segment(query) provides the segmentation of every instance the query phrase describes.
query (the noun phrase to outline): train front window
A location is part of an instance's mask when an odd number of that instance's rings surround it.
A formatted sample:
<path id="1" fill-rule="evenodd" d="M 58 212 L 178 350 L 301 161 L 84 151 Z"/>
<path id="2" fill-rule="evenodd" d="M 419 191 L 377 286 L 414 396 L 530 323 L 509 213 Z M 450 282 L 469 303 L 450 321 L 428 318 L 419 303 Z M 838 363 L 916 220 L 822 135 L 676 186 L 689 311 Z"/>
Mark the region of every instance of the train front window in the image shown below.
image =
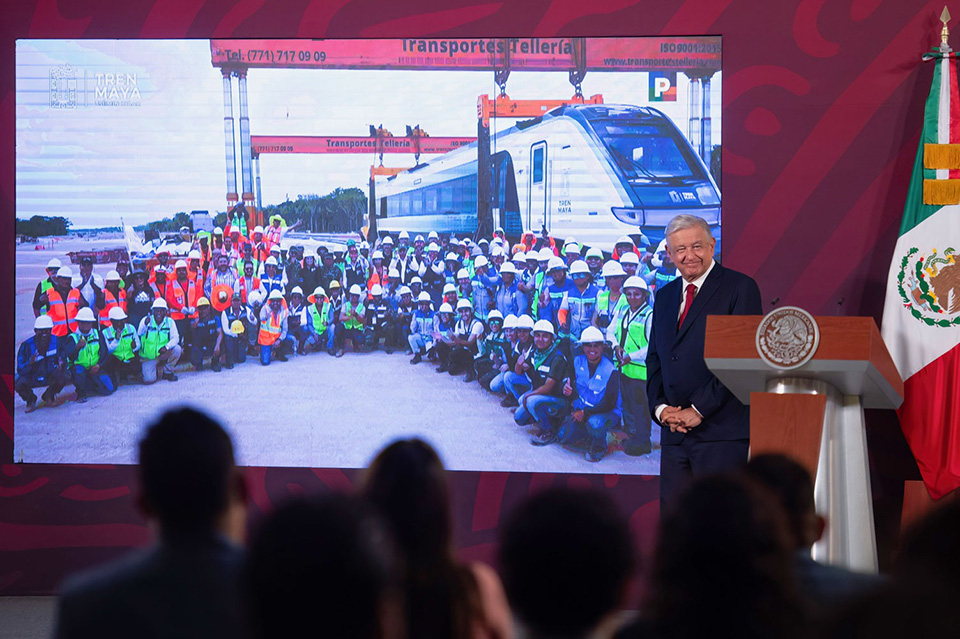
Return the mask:
<path id="1" fill-rule="evenodd" d="M 692 179 L 701 180 L 704 176 L 693 164 L 693 158 L 688 157 L 678 145 L 671 131 L 665 127 L 625 123 L 609 124 L 598 122 L 594 125 L 603 142 L 629 181 L 641 183 L 682 181 Z"/>

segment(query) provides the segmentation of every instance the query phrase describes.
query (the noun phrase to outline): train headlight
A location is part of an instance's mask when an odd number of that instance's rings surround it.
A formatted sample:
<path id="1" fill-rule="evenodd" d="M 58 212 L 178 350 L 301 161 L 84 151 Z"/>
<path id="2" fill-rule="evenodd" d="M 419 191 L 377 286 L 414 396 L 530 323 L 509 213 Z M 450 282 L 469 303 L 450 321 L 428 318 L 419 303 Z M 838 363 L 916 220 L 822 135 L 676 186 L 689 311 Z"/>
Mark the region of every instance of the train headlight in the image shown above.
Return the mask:
<path id="1" fill-rule="evenodd" d="M 643 214 L 642 210 L 634 208 L 612 207 L 611 210 L 616 219 L 622 222 L 629 224 L 642 225 L 643 219 Z"/>
<path id="2" fill-rule="evenodd" d="M 720 200 L 716 191 L 710 186 L 704 185 L 696 188 L 696 194 L 701 203 L 705 205 L 715 205 L 720 204 Z"/>

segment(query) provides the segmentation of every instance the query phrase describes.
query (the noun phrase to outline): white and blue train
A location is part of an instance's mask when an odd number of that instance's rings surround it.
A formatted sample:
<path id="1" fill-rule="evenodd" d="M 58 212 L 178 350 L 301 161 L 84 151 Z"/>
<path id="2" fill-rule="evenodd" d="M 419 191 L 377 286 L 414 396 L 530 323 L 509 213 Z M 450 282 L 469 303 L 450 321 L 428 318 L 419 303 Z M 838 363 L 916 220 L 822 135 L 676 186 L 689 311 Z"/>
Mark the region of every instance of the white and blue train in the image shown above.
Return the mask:
<path id="1" fill-rule="evenodd" d="M 551 236 L 562 238 L 572 236 L 585 245 L 607 249 L 623 234 L 638 240 L 641 232 L 655 245 L 662 238 L 666 224 L 675 214 L 688 213 L 704 217 L 717 233 L 721 220 L 721 194 L 707 167 L 668 116 L 653 108 L 624 105 L 573 105 L 558 108 L 531 120 L 523 121 L 491 137 L 493 222 L 515 237 L 526 231 L 537 233 L 545 226 Z M 426 233 L 432 230 L 466 235 L 477 231 L 477 143 L 473 143 L 389 178 L 376 178 L 377 226 L 380 233 Z"/>

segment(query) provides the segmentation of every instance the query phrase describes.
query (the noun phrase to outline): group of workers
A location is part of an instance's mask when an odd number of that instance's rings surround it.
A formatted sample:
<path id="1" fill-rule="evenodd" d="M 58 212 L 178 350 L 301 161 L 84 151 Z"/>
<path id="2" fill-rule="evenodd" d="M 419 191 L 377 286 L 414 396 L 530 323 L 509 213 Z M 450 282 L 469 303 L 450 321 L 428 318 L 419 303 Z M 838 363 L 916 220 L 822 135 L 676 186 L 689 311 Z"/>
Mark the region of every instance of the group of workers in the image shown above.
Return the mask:
<path id="1" fill-rule="evenodd" d="M 248 239 L 237 226 L 197 236 L 184 260 L 160 251 L 153 266 L 122 261 L 101 279 L 88 258 L 81 261 L 78 275 L 54 258 L 34 295 L 35 333 L 19 346 L 15 389 L 31 412 L 41 405 L 59 405 L 63 386 L 73 382 L 79 403 L 93 394 L 107 395 L 132 378 L 149 385 L 160 379 L 177 381 L 176 366 L 185 357 L 198 372 L 207 365 L 216 372 L 245 362 L 248 355 L 258 356 L 261 365 L 323 350 L 338 358 L 348 351 L 406 351 L 412 364 L 435 362 L 438 372 L 461 376 L 502 397 L 501 405 L 513 408 L 517 425 L 532 425 L 531 444 L 581 446 L 587 460 L 599 462 L 615 442 L 630 456 L 650 453 L 651 420 L 646 398 L 646 355 L 654 294 L 677 274 L 663 243 L 653 247 L 644 236 L 619 238 L 613 247 L 582 247 L 573 237 L 561 242 L 528 232 L 512 247 L 499 227 L 491 239 L 464 240 L 445 234 L 382 236 L 374 244 L 350 239 L 345 245 L 319 246 L 314 256 L 295 243 L 281 250 L 282 233 L 255 227 Z M 46 388 L 38 400 L 35 389 Z"/>

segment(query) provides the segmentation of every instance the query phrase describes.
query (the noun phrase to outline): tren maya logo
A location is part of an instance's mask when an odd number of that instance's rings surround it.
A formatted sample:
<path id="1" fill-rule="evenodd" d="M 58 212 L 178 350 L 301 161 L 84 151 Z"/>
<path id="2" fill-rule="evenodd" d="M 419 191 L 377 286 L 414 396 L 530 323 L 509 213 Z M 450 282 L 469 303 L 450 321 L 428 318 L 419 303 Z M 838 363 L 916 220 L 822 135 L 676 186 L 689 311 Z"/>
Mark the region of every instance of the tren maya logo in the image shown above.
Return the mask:
<path id="1" fill-rule="evenodd" d="M 915 319 L 931 326 L 947 328 L 960 325 L 960 265 L 957 261 L 954 247 L 949 247 L 941 251 L 935 248 L 925 255 L 918 247 L 911 247 L 902 258 L 897 279 L 897 288 L 904 306 Z"/>

